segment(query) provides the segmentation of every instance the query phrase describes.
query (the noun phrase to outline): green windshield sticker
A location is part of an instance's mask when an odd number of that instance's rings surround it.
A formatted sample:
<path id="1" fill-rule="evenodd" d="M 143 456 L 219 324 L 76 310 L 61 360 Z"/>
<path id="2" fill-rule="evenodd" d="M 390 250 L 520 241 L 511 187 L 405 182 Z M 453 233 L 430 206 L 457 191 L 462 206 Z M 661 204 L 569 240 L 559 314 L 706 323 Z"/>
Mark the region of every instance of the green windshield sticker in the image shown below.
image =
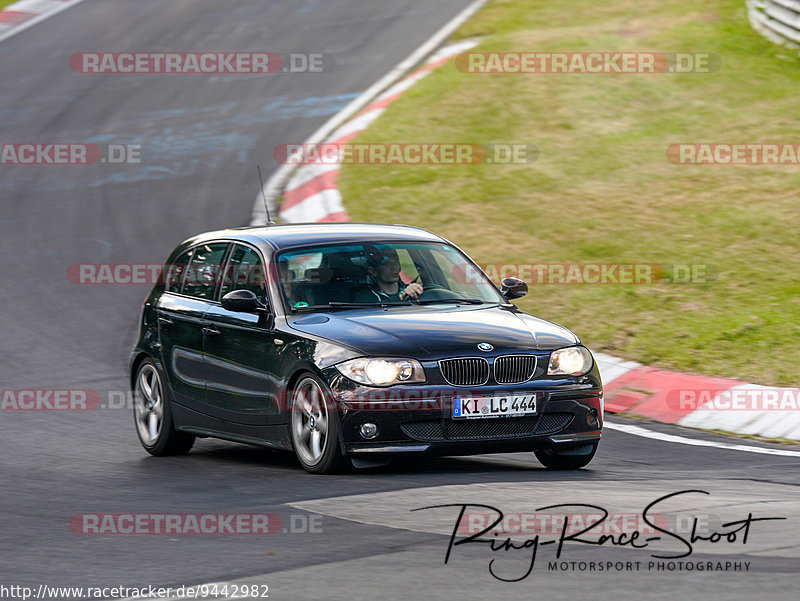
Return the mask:
<path id="1" fill-rule="evenodd" d="M 308 307 L 309 305 L 308 303 L 303 301 L 298 301 L 300 302 L 295 303 L 293 307 L 294 308 L 299 308 Z"/>

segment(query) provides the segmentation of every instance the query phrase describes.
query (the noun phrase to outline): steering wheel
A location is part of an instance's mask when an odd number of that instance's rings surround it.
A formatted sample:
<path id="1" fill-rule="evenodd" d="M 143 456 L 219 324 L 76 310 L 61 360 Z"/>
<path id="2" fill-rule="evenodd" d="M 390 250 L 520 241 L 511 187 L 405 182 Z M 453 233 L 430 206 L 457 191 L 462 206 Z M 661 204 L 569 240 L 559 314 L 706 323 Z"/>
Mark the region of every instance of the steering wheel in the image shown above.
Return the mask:
<path id="1" fill-rule="evenodd" d="M 459 295 L 458 294 L 438 284 L 427 284 L 423 286 L 423 292 L 419 295 L 418 300 L 424 300 L 446 298 L 452 298 Z"/>

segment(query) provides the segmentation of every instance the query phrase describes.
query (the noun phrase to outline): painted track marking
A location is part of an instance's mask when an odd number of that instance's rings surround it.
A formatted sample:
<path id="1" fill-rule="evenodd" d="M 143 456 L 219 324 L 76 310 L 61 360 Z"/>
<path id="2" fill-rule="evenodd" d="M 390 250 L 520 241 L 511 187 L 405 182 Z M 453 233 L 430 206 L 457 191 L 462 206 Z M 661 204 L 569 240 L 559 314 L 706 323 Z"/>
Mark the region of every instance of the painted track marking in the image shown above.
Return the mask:
<path id="1" fill-rule="evenodd" d="M 693 446 L 712 447 L 763 454 L 792 457 L 800 457 L 800 451 L 793 451 L 781 449 L 775 449 L 759 447 L 754 446 L 687 438 L 680 436 L 652 431 L 638 426 L 613 422 L 605 421 L 604 427 L 609 429 L 647 438 Z"/>

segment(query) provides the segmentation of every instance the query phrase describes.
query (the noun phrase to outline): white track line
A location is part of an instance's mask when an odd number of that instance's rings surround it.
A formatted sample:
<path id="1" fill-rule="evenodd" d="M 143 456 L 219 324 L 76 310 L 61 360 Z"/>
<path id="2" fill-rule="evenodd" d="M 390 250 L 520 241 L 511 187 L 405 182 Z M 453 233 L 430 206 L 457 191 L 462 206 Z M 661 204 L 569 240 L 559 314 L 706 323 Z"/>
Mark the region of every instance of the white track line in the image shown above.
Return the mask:
<path id="1" fill-rule="evenodd" d="M 72 2 L 66 3 L 64 5 L 42 14 L 27 21 L 0 35 L 0 42 L 10 38 L 59 13 L 67 9 L 82 3 L 85 0 L 73 0 Z M 5 7 L 5 10 L 15 10 L 15 4 L 12 4 Z"/>
<path id="2" fill-rule="evenodd" d="M 651 431 L 641 427 L 627 424 L 605 421 L 604 428 L 620 431 L 629 434 L 662 441 L 683 444 L 692 446 L 711 447 L 756 453 L 770 455 L 793 457 L 800 457 L 800 451 L 792 451 L 788 450 L 767 448 L 721 442 L 715 442 L 704 440 L 688 438 L 674 435 Z"/>

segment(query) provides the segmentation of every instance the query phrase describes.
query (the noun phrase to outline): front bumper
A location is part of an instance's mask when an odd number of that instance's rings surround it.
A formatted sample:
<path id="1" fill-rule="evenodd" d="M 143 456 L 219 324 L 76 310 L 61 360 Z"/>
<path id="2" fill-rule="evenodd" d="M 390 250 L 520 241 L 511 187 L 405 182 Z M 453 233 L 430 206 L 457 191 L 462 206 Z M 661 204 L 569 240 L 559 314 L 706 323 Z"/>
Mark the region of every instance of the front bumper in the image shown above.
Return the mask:
<path id="1" fill-rule="evenodd" d="M 533 380 L 521 385 L 485 387 L 478 390 L 465 391 L 451 387 L 427 386 L 394 387 L 380 391 L 359 386 L 337 379 L 331 382 L 341 425 L 343 453 L 365 457 L 400 454 L 459 455 L 545 450 L 564 451 L 585 446 L 600 439 L 602 432 L 602 388 L 599 377 L 584 377 L 577 381 Z M 535 391 L 539 396 L 537 414 L 529 416 L 499 417 L 456 420 L 451 417 L 453 396 L 479 395 L 517 394 Z M 374 439 L 367 439 L 359 432 L 364 423 L 376 424 L 378 432 Z"/>
<path id="2" fill-rule="evenodd" d="M 580 434 L 545 437 L 534 437 L 516 440 L 477 440 L 468 442 L 462 441 L 452 441 L 432 443 L 418 443 L 376 444 L 357 444 L 345 445 L 345 452 L 349 455 L 354 455 L 367 457 L 403 454 L 416 454 L 457 456 L 481 454 L 523 452 L 541 450 L 553 450 L 560 451 L 584 446 L 588 443 L 601 440 L 601 430 L 597 430 Z"/>

